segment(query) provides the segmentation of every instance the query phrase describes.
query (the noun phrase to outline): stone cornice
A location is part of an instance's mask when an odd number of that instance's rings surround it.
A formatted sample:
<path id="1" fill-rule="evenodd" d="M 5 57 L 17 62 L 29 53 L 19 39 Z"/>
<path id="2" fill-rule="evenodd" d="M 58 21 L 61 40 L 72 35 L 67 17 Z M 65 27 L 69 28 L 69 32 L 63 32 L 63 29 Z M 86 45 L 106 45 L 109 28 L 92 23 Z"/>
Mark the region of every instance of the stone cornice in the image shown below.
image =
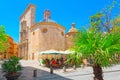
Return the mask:
<path id="1" fill-rule="evenodd" d="M 67 29 L 62 26 L 56 23 L 52 22 L 40 22 L 38 23 L 37 23 L 30 28 L 30 30 L 31 30 L 40 25 L 50 25 L 59 27 L 65 30 Z"/>
<path id="2" fill-rule="evenodd" d="M 23 45 L 28 44 L 28 40 L 25 40 L 21 42 L 17 45 L 19 46 Z"/>
<path id="3" fill-rule="evenodd" d="M 20 21 L 22 19 L 24 15 L 28 12 L 28 10 L 32 7 L 36 8 L 36 6 L 32 4 L 29 4 L 28 6 L 20 17 Z"/>

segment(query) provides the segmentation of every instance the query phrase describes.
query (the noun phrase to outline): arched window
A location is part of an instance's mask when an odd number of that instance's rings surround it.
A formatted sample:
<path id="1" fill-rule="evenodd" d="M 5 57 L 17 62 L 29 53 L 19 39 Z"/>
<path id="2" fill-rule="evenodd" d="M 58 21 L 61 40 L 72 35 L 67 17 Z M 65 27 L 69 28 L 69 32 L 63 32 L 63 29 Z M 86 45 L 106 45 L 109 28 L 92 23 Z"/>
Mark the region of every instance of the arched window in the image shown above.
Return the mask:
<path id="1" fill-rule="evenodd" d="M 47 28 L 43 28 L 42 31 L 44 33 L 48 32 L 47 31 Z"/>
<path id="2" fill-rule="evenodd" d="M 35 35 L 35 32 L 31 33 L 34 35 Z"/>
<path id="3" fill-rule="evenodd" d="M 64 36 L 64 32 L 61 32 L 61 35 Z"/>

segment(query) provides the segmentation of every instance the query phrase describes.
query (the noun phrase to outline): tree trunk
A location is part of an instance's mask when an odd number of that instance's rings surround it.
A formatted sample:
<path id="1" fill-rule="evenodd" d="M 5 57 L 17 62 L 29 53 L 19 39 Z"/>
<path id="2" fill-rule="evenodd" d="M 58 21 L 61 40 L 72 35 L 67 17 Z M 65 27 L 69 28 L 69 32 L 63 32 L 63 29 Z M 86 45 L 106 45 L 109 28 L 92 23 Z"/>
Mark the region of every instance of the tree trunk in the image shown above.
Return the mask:
<path id="1" fill-rule="evenodd" d="M 93 72 L 94 76 L 94 80 L 103 80 L 102 72 L 102 68 L 100 64 L 94 64 L 93 66 L 93 70 L 94 74 Z"/>

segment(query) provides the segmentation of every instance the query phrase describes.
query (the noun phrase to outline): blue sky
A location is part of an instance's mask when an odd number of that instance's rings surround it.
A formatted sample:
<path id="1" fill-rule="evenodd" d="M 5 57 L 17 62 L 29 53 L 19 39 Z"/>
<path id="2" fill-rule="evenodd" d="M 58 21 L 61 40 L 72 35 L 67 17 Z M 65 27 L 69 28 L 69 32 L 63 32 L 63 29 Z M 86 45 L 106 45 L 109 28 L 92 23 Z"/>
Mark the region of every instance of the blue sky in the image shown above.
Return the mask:
<path id="1" fill-rule="evenodd" d="M 0 3 L 0 25 L 4 25 L 6 29 L 6 33 L 12 37 L 16 42 L 19 42 L 19 19 L 22 14 L 28 5 L 29 4 L 35 4 L 36 6 L 36 22 L 38 22 L 43 19 L 43 13 L 45 9 L 49 9 L 51 12 L 51 19 L 55 20 L 58 23 L 66 27 L 66 32 L 71 28 L 71 24 L 73 21 L 76 25 L 76 29 L 77 27 L 78 29 L 82 26 L 85 26 L 89 24 L 89 17 L 111 4 L 111 2 L 114 0 L 1 0 Z"/>

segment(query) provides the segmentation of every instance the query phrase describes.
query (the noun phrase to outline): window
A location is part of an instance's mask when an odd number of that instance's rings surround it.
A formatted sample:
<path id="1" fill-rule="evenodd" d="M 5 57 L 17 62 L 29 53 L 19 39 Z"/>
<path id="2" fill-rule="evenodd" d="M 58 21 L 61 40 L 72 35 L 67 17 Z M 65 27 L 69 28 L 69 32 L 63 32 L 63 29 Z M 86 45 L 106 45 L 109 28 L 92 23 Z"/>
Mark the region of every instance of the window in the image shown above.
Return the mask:
<path id="1" fill-rule="evenodd" d="M 27 25 L 26 22 L 27 21 L 22 21 L 21 24 L 21 31 L 26 30 L 26 26 L 27 28 L 26 24 Z"/>
<path id="2" fill-rule="evenodd" d="M 34 35 L 35 35 L 35 32 L 31 33 Z"/>
<path id="3" fill-rule="evenodd" d="M 42 31 L 44 33 L 48 32 L 47 31 L 47 28 L 43 28 Z"/>
<path id="4" fill-rule="evenodd" d="M 64 36 L 64 32 L 61 32 L 61 35 Z"/>

